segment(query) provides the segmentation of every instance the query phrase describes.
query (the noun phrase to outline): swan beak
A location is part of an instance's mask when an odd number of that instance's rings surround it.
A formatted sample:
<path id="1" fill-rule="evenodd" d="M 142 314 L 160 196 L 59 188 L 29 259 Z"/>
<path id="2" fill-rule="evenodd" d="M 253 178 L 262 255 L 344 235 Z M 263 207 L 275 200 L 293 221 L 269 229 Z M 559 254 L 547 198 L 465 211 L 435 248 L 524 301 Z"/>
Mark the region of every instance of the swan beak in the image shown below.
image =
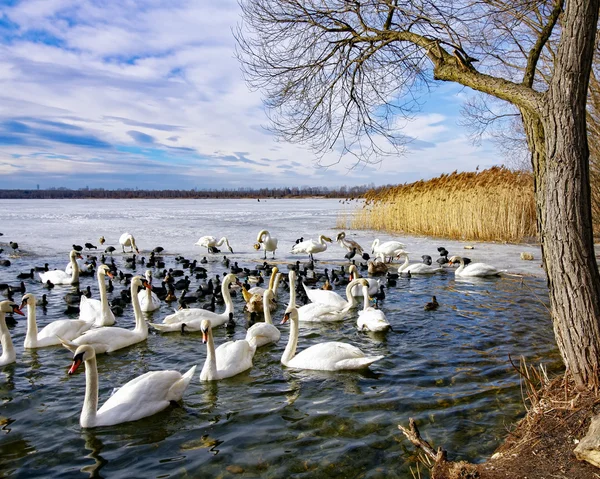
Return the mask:
<path id="1" fill-rule="evenodd" d="M 82 363 L 83 362 L 83 358 L 82 354 L 78 354 L 73 358 L 73 362 L 68 372 L 69 375 L 71 375 L 75 373 L 75 372 Z"/>
<path id="2" fill-rule="evenodd" d="M 208 340 L 207 335 L 208 334 L 204 331 L 202 331 L 202 340 L 203 344 L 206 344 Z"/>
<path id="3" fill-rule="evenodd" d="M 20 314 L 18 315 L 25 316 L 21 309 L 23 306 L 22 304 L 21 307 L 20 307 L 15 304 L 13 306 L 13 313 Z"/>
<path id="4" fill-rule="evenodd" d="M 287 312 L 284 315 L 284 316 L 280 324 L 284 324 L 289 320 L 290 314 L 291 313 Z"/>
<path id="5" fill-rule="evenodd" d="M 111 272 L 109 271 L 108 270 L 106 274 L 110 279 L 114 279 L 115 275 Z"/>

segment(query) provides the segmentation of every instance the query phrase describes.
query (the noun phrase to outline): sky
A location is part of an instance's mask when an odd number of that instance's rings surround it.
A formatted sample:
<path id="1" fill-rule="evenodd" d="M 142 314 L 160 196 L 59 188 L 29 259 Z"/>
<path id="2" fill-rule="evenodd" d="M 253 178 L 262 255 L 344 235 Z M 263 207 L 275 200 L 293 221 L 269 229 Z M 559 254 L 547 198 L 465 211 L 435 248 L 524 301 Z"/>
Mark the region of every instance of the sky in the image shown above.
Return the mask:
<path id="1" fill-rule="evenodd" d="M 305 146 L 280 142 L 265 127 L 268 122 L 259 91 L 249 91 L 234 53 L 235 40 L 232 32 L 241 21 L 238 1 L 132 0 L 111 1 L 63 0 L 0 0 L 0 189 L 58 188 L 221 189 L 276 187 L 380 185 L 402 183 L 435 177 L 453 171 L 473 171 L 504 163 L 502 156 L 488 140 L 475 147 L 460 124 L 460 107 L 469 92 L 458 86 L 441 82 L 429 95 L 423 97 L 423 108 L 401 131 L 412 140 L 404 157 L 385 157 L 378 165 L 355 165 L 356 158 L 343 158 L 327 168 L 318 166 L 315 154 Z"/>

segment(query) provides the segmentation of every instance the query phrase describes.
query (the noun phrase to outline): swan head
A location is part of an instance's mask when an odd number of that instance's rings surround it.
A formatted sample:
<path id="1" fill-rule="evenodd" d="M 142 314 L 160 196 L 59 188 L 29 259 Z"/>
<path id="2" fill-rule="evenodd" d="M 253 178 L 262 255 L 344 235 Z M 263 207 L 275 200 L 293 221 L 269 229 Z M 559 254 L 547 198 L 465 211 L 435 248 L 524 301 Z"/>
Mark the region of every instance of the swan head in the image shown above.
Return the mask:
<path id="1" fill-rule="evenodd" d="M 459 262 L 463 259 L 459 256 L 457 256 L 455 255 L 448 259 L 448 263 L 451 265 L 457 263 L 461 263 Z"/>
<path id="2" fill-rule="evenodd" d="M 12 301 L 8 300 L 0 302 L 0 312 L 5 313 L 15 313 L 24 316 L 24 314 L 21 310 L 17 304 Z"/>
<path id="3" fill-rule="evenodd" d="M 35 296 L 31 293 L 26 293 L 28 294 L 23 295 L 21 304 L 19 308 L 21 310 L 26 306 L 35 306 L 36 302 L 35 300 Z"/>
<path id="4" fill-rule="evenodd" d="M 292 307 L 289 311 L 286 311 L 283 318 L 281 322 L 281 324 L 285 324 L 287 322 L 291 319 L 293 321 L 298 321 L 298 311 L 296 307 Z"/>
<path id="5" fill-rule="evenodd" d="M 72 375 L 84 361 L 87 361 L 92 359 L 96 356 L 94 348 L 88 345 L 80 345 L 76 350 L 73 357 L 72 364 L 68 372 L 69 375 Z"/>
<path id="6" fill-rule="evenodd" d="M 81 254 L 77 251 L 76 250 L 72 250 L 70 253 L 70 258 L 73 259 L 82 259 L 82 258 Z"/>
<path id="7" fill-rule="evenodd" d="M 344 231 L 338 233 L 336 237 L 336 242 L 338 242 L 343 239 L 346 237 L 344 236 L 346 236 Z"/>
<path id="8" fill-rule="evenodd" d="M 147 289 L 152 289 L 152 287 L 148 280 L 145 279 L 140 276 L 136 276 L 131 279 L 132 290 L 134 287 L 138 287 L 142 286 Z"/>
<path id="9" fill-rule="evenodd" d="M 112 279 L 114 278 L 114 275 L 110 270 L 109 266 L 105 265 L 101 265 L 98 269 L 98 275 L 102 275 L 107 276 Z"/>
<path id="10" fill-rule="evenodd" d="M 206 344 L 208 340 L 208 337 L 211 331 L 211 323 L 209 320 L 205 319 L 201 322 L 202 341 L 204 345 L 205 344 Z"/>
<path id="11" fill-rule="evenodd" d="M 326 241 L 330 243 L 332 243 L 332 239 L 326 236 L 322 235 L 321 235 L 324 241 Z"/>

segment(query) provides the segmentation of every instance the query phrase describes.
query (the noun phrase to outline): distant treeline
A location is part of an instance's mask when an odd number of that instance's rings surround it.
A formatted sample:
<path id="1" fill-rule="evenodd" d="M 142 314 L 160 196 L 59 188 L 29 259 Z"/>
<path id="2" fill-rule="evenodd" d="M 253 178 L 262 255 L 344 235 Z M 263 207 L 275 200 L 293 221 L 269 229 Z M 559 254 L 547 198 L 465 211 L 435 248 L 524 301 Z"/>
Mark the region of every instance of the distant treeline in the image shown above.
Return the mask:
<path id="1" fill-rule="evenodd" d="M 198 189 L 188 190 L 155 190 L 121 189 L 116 190 L 83 188 L 75 190 L 66 188 L 23 190 L 25 189 L 0 190 L 0 199 L 195 199 L 218 198 L 299 198 L 308 197 L 341 198 L 359 197 L 374 187 L 373 185 L 351 186 L 343 186 L 338 188 L 318 187 L 293 187 L 249 189 L 251 188 L 202 190 Z"/>

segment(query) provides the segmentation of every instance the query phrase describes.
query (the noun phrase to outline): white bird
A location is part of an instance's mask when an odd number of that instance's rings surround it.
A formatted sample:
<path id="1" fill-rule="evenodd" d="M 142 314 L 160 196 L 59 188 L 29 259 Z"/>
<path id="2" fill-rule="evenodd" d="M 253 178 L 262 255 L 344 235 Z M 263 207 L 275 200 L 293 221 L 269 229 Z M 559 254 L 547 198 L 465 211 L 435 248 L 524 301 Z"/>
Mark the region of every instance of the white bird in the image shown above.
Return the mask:
<path id="1" fill-rule="evenodd" d="M 68 340 L 72 340 L 78 337 L 93 326 L 93 322 L 89 322 L 82 320 L 70 320 L 66 319 L 54 321 L 45 326 L 42 330 L 38 332 L 36 317 L 36 299 L 33 294 L 28 293 L 23 296 L 20 308 L 28 307 L 27 320 L 27 330 L 24 342 L 24 348 L 29 349 L 33 349 L 62 344 L 59 337 Z"/>
<path id="2" fill-rule="evenodd" d="M 100 293 L 100 300 L 88 298 L 83 294 L 80 299 L 80 310 L 79 319 L 91 323 L 95 327 L 111 326 L 115 324 L 115 318 L 114 314 L 110 308 L 108 301 L 105 277 L 114 278 L 107 265 L 99 266 L 96 274 Z M 65 339 L 72 339 L 64 337 L 61 335 Z"/>
<path id="3" fill-rule="evenodd" d="M 203 319 L 200 328 L 203 334 L 203 343 L 207 344 L 207 354 L 204 366 L 200 374 L 200 380 L 205 381 L 218 380 L 234 376 L 252 367 L 252 359 L 256 349 L 255 347 L 245 340 L 229 341 L 222 344 L 215 350 L 211 324 L 209 320 Z"/>
<path id="4" fill-rule="evenodd" d="M 162 324 L 158 323 L 150 323 L 154 328 L 162 332 L 172 332 L 185 330 L 188 331 L 200 331 L 202 322 L 205 319 L 210 320 L 212 327 L 224 325 L 229 319 L 229 314 L 233 312 L 233 302 L 230 295 L 229 286 L 232 282 L 238 282 L 237 277 L 230 272 L 223 280 L 221 287 L 222 294 L 226 307 L 225 311 L 220 314 L 203 309 L 197 308 L 182 309 L 164 318 Z"/>
<path id="5" fill-rule="evenodd" d="M 379 291 L 380 285 L 380 281 L 374 278 L 364 278 L 368 284 L 368 289 L 369 295 L 375 294 Z M 361 277 L 355 264 L 353 264 L 347 269 L 351 279 L 357 279 Z M 351 291 L 352 296 L 362 296 L 363 292 L 362 285 L 356 285 Z"/>
<path id="6" fill-rule="evenodd" d="M 126 246 L 131 247 L 130 252 L 136 251 L 139 255 L 139 250 L 136 244 L 136 242 L 134 236 L 129 233 L 125 232 L 127 233 L 123 233 L 119 239 L 119 243 L 121 244 L 123 253 L 125 253 L 125 248 Z"/>
<path id="7" fill-rule="evenodd" d="M 467 265 L 464 264 L 464 260 L 459 256 L 452 256 L 449 260 L 449 264 L 453 264 L 459 262 L 460 266 L 455 270 L 455 276 L 462 277 L 475 277 L 498 276 L 500 273 L 496 268 L 490 265 L 483 263 L 471 263 Z"/>
<path id="8" fill-rule="evenodd" d="M 348 307 L 353 307 L 357 304 L 351 292 L 353 287 L 359 283 L 351 282 L 346 287 L 346 299 L 345 299 L 337 293 L 329 290 L 315 289 L 308 288 L 303 283 L 303 286 L 308 297 L 313 303 L 320 303 L 333 306 L 338 310 L 341 310 Z M 295 285 L 296 276 L 294 271 L 289 271 L 290 291 L 292 291 L 292 281 Z"/>
<path id="9" fill-rule="evenodd" d="M 94 267 L 92 263 L 88 263 L 82 258 L 76 260 L 80 273 L 83 271 L 89 272 L 89 271 L 93 270 L 93 266 Z M 65 268 L 65 272 L 70 275 L 71 275 L 73 271 L 73 267 L 70 261 L 66 266 Z"/>
<path id="10" fill-rule="evenodd" d="M 268 308 L 271 312 L 275 310 L 277 306 L 277 302 L 276 300 L 278 287 L 281 277 L 281 273 L 279 273 L 277 267 L 274 267 L 269 283 L 268 288 L 264 288 L 256 286 L 246 291 L 244 287 L 242 287 L 242 292 L 246 305 L 245 307 L 248 312 L 264 312 L 264 305 L 263 298 L 265 290 L 271 290 L 273 293 L 268 303 Z"/>
<path id="11" fill-rule="evenodd" d="M 286 312 L 283 322 L 290 320 L 290 331 L 287 345 L 281 359 L 281 363 L 285 366 L 298 369 L 321 370 L 331 371 L 353 369 L 360 369 L 365 368 L 374 362 L 385 356 L 367 356 L 358 348 L 352 345 L 341 342 L 325 342 L 314 345 L 296 354 L 296 350 L 298 341 L 298 310 L 294 307 L 290 312 Z"/>
<path id="12" fill-rule="evenodd" d="M 409 264 L 409 258 L 407 252 L 402 252 L 397 256 L 404 256 L 405 260 L 403 264 L 398 268 L 398 273 L 406 273 L 410 272 L 412 274 L 434 274 L 443 270 L 440 266 L 435 267 L 431 266 L 424 263 L 417 263 Z"/>
<path id="13" fill-rule="evenodd" d="M 364 300 L 363 309 L 358 314 L 357 325 L 360 331 L 384 332 L 388 331 L 391 327 L 390 323 L 386 319 L 385 315 L 382 311 L 371 306 L 369 300 L 368 287 L 363 286 L 363 294 Z"/>
<path id="14" fill-rule="evenodd" d="M 76 251 L 72 250 L 70 253 L 70 262 L 72 269 L 72 273 L 66 273 L 66 271 L 60 270 L 55 270 L 39 273 L 40 280 L 44 283 L 50 282 L 55 285 L 70 285 L 79 283 L 79 268 L 76 260 L 82 256 Z"/>
<path id="15" fill-rule="evenodd" d="M 264 309 L 264 316 L 265 322 L 256 323 L 247 330 L 246 337 L 245 339 L 255 348 L 272 343 L 277 343 L 280 338 L 280 332 L 277 327 L 273 325 L 271 315 L 269 308 Z M 273 293 L 269 288 L 263 292 L 263 304 L 269 304 L 273 297 Z"/>
<path id="16" fill-rule="evenodd" d="M 351 239 L 346 239 L 346 233 L 342 231 L 337 235 L 336 240 L 342 248 L 346 249 L 349 252 L 353 251 L 355 248 L 357 254 L 362 255 L 364 251 L 361 245 L 355 241 Z"/>
<path id="17" fill-rule="evenodd" d="M 148 336 L 148 328 L 141 311 L 137 293 L 139 286 L 151 287 L 145 279 L 139 276 L 134 276 L 131 281 L 131 299 L 133 307 L 135 320 L 135 328 L 132 330 L 112 326 L 88 330 L 82 335 L 72 341 L 65 340 L 61 341 L 64 347 L 74 352 L 80 345 L 88 345 L 94 348 L 96 354 L 108 353 L 116 350 L 121 349 L 146 340 Z"/>
<path id="18" fill-rule="evenodd" d="M 233 249 L 230 245 L 229 241 L 226 237 L 222 237 L 219 241 L 213 236 L 204 236 L 199 238 L 199 240 L 194 244 L 199 246 L 206 247 L 209 253 L 214 252 L 214 250 L 217 246 L 221 246 L 224 242 L 225 243 L 230 252 L 233 253 Z"/>
<path id="19" fill-rule="evenodd" d="M 295 244 L 292 248 L 291 253 L 308 253 L 311 261 L 314 261 L 313 254 L 320 253 L 326 251 L 327 247 L 327 242 L 331 243 L 333 241 L 324 235 L 320 235 L 317 241 L 311 239 Z"/>
<path id="20" fill-rule="evenodd" d="M 81 427 L 88 428 L 103 426 L 109 426 L 137 420 L 153 415 L 165 409 L 173 402 L 180 401 L 196 370 L 196 366 L 192 367 L 183 375 L 177 371 L 170 370 L 154 371 L 148 372 L 131 380 L 116 390 L 112 396 L 97 411 L 99 384 L 95 349 L 88 345 L 80 345 L 75 352 L 72 365 L 68 372 L 69 376 L 75 372 L 81 363 L 85 361 L 86 390 L 80 420 Z"/>
<path id="21" fill-rule="evenodd" d="M 4 366 L 15 362 L 16 358 L 16 352 L 7 326 L 5 317 L 6 313 L 16 313 L 24 316 L 18 305 L 8 300 L 0 302 L 0 343 L 2 346 L 2 354 L 0 357 L 0 366 Z"/>
<path id="22" fill-rule="evenodd" d="M 398 241 L 388 241 L 381 244 L 379 239 L 375 239 L 372 244 L 372 254 L 382 257 L 383 261 L 385 262 L 387 257 L 389 257 L 389 263 L 396 256 L 402 252 L 405 245 Z"/>
<path id="23" fill-rule="evenodd" d="M 257 242 L 254 247 L 259 250 L 261 243 L 265 252 L 264 259 L 266 259 L 267 252 L 273 252 L 273 259 L 275 256 L 275 252 L 277 248 L 278 240 L 277 238 L 272 238 L 268 230 L 261 230 L 258 234 L 257 238 Z M 255 247 L 258 245 L 258 248 Z"/>
<path id="24" fill-rule="evenodd" d="M 140 302 L 140 307 L 143 312 L 151 312 L 156 310 L 160 308 L 161 302 L 157 295 L 150 288 L 146 288 L 138 292 L 138 299 Z M 152 285 L 152 271 L 148 269 L 145 273 L 145 277 L 149 284 Z"/>

